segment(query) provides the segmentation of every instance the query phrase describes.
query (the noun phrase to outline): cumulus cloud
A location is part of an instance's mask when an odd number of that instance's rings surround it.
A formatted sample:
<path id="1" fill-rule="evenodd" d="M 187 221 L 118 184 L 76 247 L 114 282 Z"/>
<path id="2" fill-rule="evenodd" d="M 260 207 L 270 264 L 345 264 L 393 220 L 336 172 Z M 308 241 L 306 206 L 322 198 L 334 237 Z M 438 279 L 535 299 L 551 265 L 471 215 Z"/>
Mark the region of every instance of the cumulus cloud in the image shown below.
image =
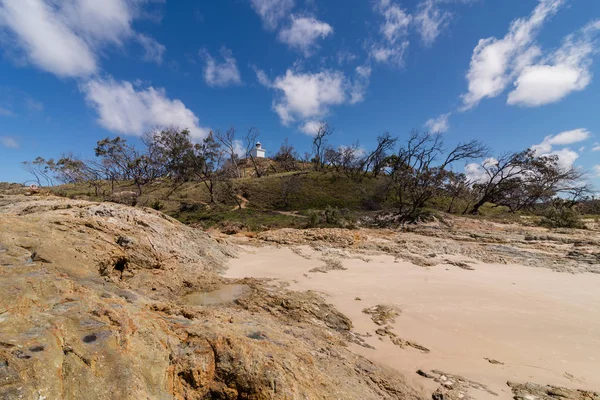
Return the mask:
<path id="1" fill-rule="evenodd" d="M 149 36 L 142 34 L 138 34 L 137 38 L 144 50 L 144 54 L 143 59 L 149 62 L 153 62 L 157 64 L 162 64 L 164 54 L 166 51 L 166 47 L 160 43 L 155 39 Z"/>
<path id="2" fill-rule="evenodd" d="M 600 164 L 598 165 L 596 165 L 592 167 L 593 173 L 594 171 L 594 176 L 600 178 Z"/>
<path id="3" fill-rule="evenodd" d="M 242 83 L 241 76 L 236 61 L 230 49 L 222 48 L 221 51 L 222 63 L 216 60 L 206 51 L 201 52 L 204 56 L 205 60 L 204 75 L 205 82 L 210 86 L 215 87 L 223 87 L 235 85 L 239 85 Z"/>
<path id="4" fill-rule="evenodd" d="M 290 26 L 284 28 L 280 31 L 278 36 L 279 40 L 294 49 L 301 51 L 305 57 L 309 57 L 318 46 L 316 42 L 318 39 L 322 39 L 333 33 L 333 28 L 328 24 L 318 20 L 313 17 L 300 17 L 292 16 Z"/>
<path id="5" fill-rule="evenodd" d="M 490 167 L 498 163 L 498 160 L 492 157 L 490 157 L 479 163 L 470 163 L 465 166 L 465 174 L 468 182 L 473 183 L 482 183 L 487 181 L 490 177 L 486 171 L 485 167 L 486 168 Z"/>
<path id="6" fill-rule="evenodd" d="M 418 5 L 418 11 L 414 18 L 417 30 L 421 37 L 421 39 L 426 46 L 431 46 L 436 39 L 449 24 L 452 14 L 449 12 L 441 9 L 435 0 L 425 0 Z"/>
<path id="7" fill-rule="evenodd" d="M 196 139 L 200 139 L 206 136 L 209 130 L 200 126 L 198 117 L 179 100 L 168 98 L 164 89 L 149 87 L 144 89 L 135 87 L 130 81 L 116 81 L 112 78 L 91 80 L 80 87 L 84 93 L 88 104 L 98 112 L 98 124 L 111 131 L 124 134 L 141 135 L 145 132 L 157 126 L 176 126 L 189 129 L 191 136 Z"/>
<path id="8" fill-rule="evenodd" d="M 477 105 L 482 99 L 496 97 L 504 91 L 514 75 L 519 73 L 539 54 L 539 50 L 533 43 L 544 23 L 557 12 L 560 7 L 564 4 L 565 0 L 541 0 L 528 18 L 520 18 L 512 21 L 508 32 L 501 40 L 494 37 L 480 40 L 473 52 L 467 77 L 468 83 L 468 92 L 462 96 L 463 102 L 463 110 L 469 109 Z"/>
<path id="9" fill-rule="evenodd" d="M 368 69 L 357 69 L 357 76 L 354 81 L 347 78 L 341 71 L 325 70 L 315 73 L 306 73 L 288 69 L 284 75 L 277 77 L 272 81 L 267 78 L 263 71 L 257 70 L 257 75 L 259 82 L 276 91 L 276 97 L 273 103 L 273 109 L 279 116 L 282 123 L 286 125 L 299 121 L 304 123 L 318 119 L 328 114 L 331 106 L 355 103 L 362 100 L 363 94 L 360 89 L 364 87 L 365 81 L 370 73 Z"/>
<path id="10" fill-rule="evenodd" d="M 540 154 L 551 153 L 553 146 L 563 146 L 567 145 L 581 142 L 586 140 L 590 138 L 591 134 L 588 130 L 583 128 L 579 128 L 574 130 L 561 132 L 555 135 L 550 135 L 545 137 L 543 141 L 539 144 L 531 146 L 531 149 L 535 151 L 537 155 Z"/>
<path id="11" fill-rule="evenodd" d="M 564 147 L 560 149 L 555 149 L 556 146 L 565 146 L 582 142 L 589 139 L 591 137 L 591 133 L 587 130 L 583 128 L 562 132 L 555 135 L 546 136 L 541 143 L 531 146 L 531 148 L 537 156 L 554 156 L 558 157 L 558 164 L 564 169 L 572 167 L 575 161 L 579 158 L 579 154 L 575 151 L 567 147 Z"/>
<path id="12" fill-rule="evenodd" d="M 71 0 L 59 2 L 48 0 L 27 0 L 25 1 L 0 1 L 0 28 L 6 32 L 4 45 L 15 49 L 27 60 L 41 69 L 62 77 L 86 77 L 98 71 L 98 52 L 107 44 L 120 46 L 135 34 L 130 24 L 137 15 L 138 7 L 144 1 L 114 0 L 97 1 L 93 0 Z"/>
<path id="13" fill-rule="evenodd" d="M 432 118 L 425 122 L 425 126 L 432 132 L 437 132 L 441 133 L 446 132 L 449 128 L 449 117 L 451 113 L 440 114 L 437 118 Z"/>
<path id="14" fill-rule="evenodd" d="M 590 70 L 592 62 L 591 56 L 597 51 L 595 37 L 600 28 L 600 19 L 589 24 L 576 34 L 567 36 L 560 48 L 537 64 L 527 66 L 521 70 L 515 82 L 515 89 L 509 93 L 507 103 L 509 104 L 533 107 L 556 102 L 573 92 L 583 90 L 590 84 L 592 75 Z"/>
<path id="15" fill-rule="evenodd" d="M 371 55 L 376 62 L 385 63 L 389 63 L 397 65 L 403 65 L 404 61 L 404 55 L 409 45 L 408 37 L 408 29 L 412 19 L 411 15 L 390 0 L 379 0 L 375 3 L 374 10 L 383 16 L 383 22 L 380 27 L 381 41 L 372 45 L 370 51 Z"/>
<path id="16" fill-rule="evenodd" d="M 314 120 L 311 120 L 307 121 L 298 128 L 304 133 L 310 136 L 314 136 L 317 132 L 320 124 L 320 121 Z"/>
<path id="17" fill-rule="evenodd" d="M 281 21 L 286 17 L 287 17 L 294 6 L 294 0 L 250 0 L 251 5 L 255 12 L 259 15 L 262 20 L 264 27 L 269 30 L 275 30 Z"/>
<path id="18" fill-rule="evenodd" d="M 15 149 L 19 148 L 19 145 L 15 138 L 8 136 L 0 136 L 0 145 L 7 148 Z"/>

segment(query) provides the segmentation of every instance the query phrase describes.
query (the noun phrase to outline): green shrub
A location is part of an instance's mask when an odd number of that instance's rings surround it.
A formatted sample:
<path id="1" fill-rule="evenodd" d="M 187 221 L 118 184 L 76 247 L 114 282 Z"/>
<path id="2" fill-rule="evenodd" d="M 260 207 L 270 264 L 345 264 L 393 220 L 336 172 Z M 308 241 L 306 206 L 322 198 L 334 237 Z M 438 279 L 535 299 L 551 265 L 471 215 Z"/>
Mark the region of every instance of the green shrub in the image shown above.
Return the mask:
<path id="1" fill-rule="evenodd" d="M 571 208 L 559 205 L 553 205 L 546 210 L 543 217 L 540 222 L 540 225 L 550 228 L 586 228 L 582 221 L 579 214 Z"/>
<path id="2" fill-rule="evenodd" d="M 150 207 L 156 210 L 160 210 L 164 208 L 164 205 L 158 200 L 156 200 L 151 203 Z"/>

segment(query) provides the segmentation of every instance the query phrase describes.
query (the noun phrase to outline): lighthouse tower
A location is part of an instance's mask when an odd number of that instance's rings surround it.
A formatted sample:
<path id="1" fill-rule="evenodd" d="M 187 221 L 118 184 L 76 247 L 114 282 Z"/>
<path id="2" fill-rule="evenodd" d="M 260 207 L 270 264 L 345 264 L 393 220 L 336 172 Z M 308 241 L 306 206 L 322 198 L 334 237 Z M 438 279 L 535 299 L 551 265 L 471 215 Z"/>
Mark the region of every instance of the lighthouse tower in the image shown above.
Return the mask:
<path id="1" fill-rule="evenodd" d="M 260 142 L 257 142 L 255 146 L 252 150 L 251 153 L 252 157 L 257 158 L 265 158 L 266 150 L 262 148 L 262 146 Z"/>

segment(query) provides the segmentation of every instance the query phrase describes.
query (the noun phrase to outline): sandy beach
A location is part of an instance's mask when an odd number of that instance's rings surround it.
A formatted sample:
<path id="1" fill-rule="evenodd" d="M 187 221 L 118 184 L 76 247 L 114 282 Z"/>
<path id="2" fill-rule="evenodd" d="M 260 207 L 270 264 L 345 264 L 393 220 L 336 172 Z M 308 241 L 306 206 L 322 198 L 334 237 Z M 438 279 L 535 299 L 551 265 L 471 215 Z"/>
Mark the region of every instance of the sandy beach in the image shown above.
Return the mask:
<path id="1" fill-rule="evenodd" d="M 410 383 L 430 395 L 440 384 L 416 374 L 417 370 L 435 370 L 481 384 L 488 389 L 471 387 L 468 395 L 478 399 L 508 399 L 513 397 L 506 381 L 535 383 L 590 390 L 600 390 L 600 275 L 589 273 L 570 274 L 515 264 L 488 264 L 469 259 L 468 270 L 447 263 L 426 268 L 385 254 L 348 256 L 341 258 L 342 269 L 309 271 L 323 265 L 322 250 L 307 246 L 261 246 L 243 245 L 243 255 L 231 261 L 225 275 L 229 278 L 253 277 L 275 279 L 274 283 L 285 283 L 293 290 L 312 290 L 321 293 L 327 301 L 352 320 L 354 330 L 371 348 L 355 344 L 350 345 L 354 352 L 402 372 Z M 411 346 L 401 347 L 393 343 L 390 336 L 374 333 L 379 327 L 363 309 L 378 305 L 394 306 L 400 312 L 395 321 L 385 324 L 399 338 L 422 346 L 431 351 L 425 352 Z"/>

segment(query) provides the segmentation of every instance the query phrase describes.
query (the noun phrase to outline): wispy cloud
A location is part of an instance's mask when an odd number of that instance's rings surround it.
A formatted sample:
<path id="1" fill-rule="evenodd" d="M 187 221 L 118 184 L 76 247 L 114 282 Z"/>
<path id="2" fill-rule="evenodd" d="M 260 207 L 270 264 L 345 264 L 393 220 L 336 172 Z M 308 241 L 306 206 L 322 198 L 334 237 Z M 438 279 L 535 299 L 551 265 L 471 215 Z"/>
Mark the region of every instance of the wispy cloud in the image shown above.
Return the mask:
<path id="1" fill-rule="evenodd" d="M 8 34 L 0 36 L 5 38 L 3 45 L 15 50 L 31 63 L 41 69 L 62 77 L 87 77 L 99 71 L 98 54 L 107 45 L 122 46 L 125 41 L 136 36 L 131 24 L 138 14 L 139 7 L 144 1 L 115 0 L 105 1 L 76 0 L 61 2 L 46 0 L 28 0 L 24 1 L 0 1 L 0 29 Z M 157 44 L 153 42 L 155 48 L 165 49 Z M 149 36 L 144 36 L 147 44 L 150 40 Z M 156 53 L 152 60 L 156 60 Z"/>
<path id="2" fill-rule="evenodd" d="M 12 149 L 16 149 L 20 147 L 17 141 L 14 137 L 8 136 L 0 136 L 0 144 L 4 147 Z"/>
<path id="3" fill-rule="evenodd" d="M 269 30 L 275 30 L 283 19 L 287 17 L 294 6 L 294 0 L 250 0 L 250 3 L 255 12 L 259 15 L 265 28 Z"/>
<path id="4" fill-rule="evenodd" d="M 201 55 L 205 58 L 204 77 L 205 81 L 209 86 L 216 87 L 223 87 L 236 85 L 240 85 L 242 82 L 240 72 L 237 66 L 236 60 L 233 56 L 233 53 L 228 49 L 223 47 L 221 50 L 221 56 L 223 60 L 221 62 L 214 59 L 207 51 L 201 51 Z"/>

